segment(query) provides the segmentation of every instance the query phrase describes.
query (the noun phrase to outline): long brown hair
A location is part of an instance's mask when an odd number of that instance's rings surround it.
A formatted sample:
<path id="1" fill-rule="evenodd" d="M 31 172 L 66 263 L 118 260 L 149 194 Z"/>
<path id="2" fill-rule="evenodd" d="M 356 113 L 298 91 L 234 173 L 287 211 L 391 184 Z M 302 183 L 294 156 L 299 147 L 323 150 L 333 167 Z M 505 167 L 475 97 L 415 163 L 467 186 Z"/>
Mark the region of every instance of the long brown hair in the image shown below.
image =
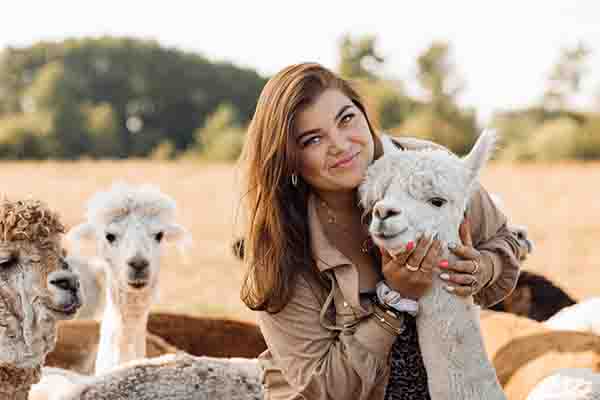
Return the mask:
<path id="1" fill-rule="evenodd" d="M 243 167 L 244 202 L 246 219 L 245 224 L 244 260 L 247 267 L 241 290 L 241 299 L 251 310 L 265 310 L 272 313 L 280 311 L 288 302 L 293 293 L 294 284 L 298 274 L 305 274 L 316 279 L 311 281 L 323 282 L 318 271 L 311 253 L 307 213 L 307 203 L 310 187 L 298 177 L 297 185 L 292 184 L 291 176 L 299 170 L 298 150 L 294 138 L 295 117 L 301 109 L 314 102 L 321 93 L 328 89 L 339 89 L 362 111 L 373 134 L 375 134 L 360 97 L 350 84 L 320 65 L 312 62 L 288 66 L 269 80 L 259 97 L 255 113 L 249 127 L 241 159 Z"/>

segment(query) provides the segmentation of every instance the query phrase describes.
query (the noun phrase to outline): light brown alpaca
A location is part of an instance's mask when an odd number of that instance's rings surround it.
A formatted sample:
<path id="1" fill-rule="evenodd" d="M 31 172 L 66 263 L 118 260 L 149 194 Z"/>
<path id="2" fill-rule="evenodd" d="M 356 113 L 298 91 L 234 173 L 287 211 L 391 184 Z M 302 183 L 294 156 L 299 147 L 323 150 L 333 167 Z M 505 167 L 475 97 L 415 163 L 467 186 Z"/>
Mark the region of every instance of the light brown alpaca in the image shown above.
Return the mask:
<path id="1" fill-rule="evenodd" d="M 93 320 L 74 320 L 70 321 L 61 321 L 58 325 L 56 346 L 52 352 L 47 355 L 45 366 L 59 368 L 79 373 L 85 375 L 92 375 L 94 372 L 94 365 L 96 358 L 100 336 L 100 322 Z M 155 357 L 163 355 L 176 353 L 178 349 L 170 344 L 160 337 L 152 334 L 147 334 L 146 339 L 146 353 L 147 357 Z"/>
<path id="2" fill-rule="evenodd" d="M 60 240 L 64 229 L 57 215 L 37 200 L 12 201 L 0 200 L 0 400 L 26 400 L 32 385 L 39 381 L 41 368 L 46 355 L 54 346 L 57 320 L 71 318 L 81 305 L 81 300 L 78 279 L 64 260 Z"/>
<path id="3" fill-rule="evenodd" d="M 266 344 L 257 325 L 253 323 L 232 319 L 203 317 L 164 312 L 151 312 L 148 319 L 148 331 L 146 341 L 146 357 L 155 357 L 176 352 L 177 349 L 196 356 L 222 357 L 227 358 L 234 357 L 255 358 L 266 349 Z M 74 320 L 59 322 L 56 348 L 47 356 L 46 365 L 74 371 L 81 374 L 89 375 L 93 374 L 100 335 L 100 322 L 92 320 Z"/>
<path id="4" fill-rule="evenodd" d="M 481 325 L 485 346 L 496 370 L 499 380 L 509 400 L 525 400 L 534 387 L 546 377 L 564 368 L 588 368 L 594 371 L 600 371 L 600 336 L 588 332 L 554 331 L 546 327 L 542 323 L 508 313 L 488 311 L 482 314 Z"/>

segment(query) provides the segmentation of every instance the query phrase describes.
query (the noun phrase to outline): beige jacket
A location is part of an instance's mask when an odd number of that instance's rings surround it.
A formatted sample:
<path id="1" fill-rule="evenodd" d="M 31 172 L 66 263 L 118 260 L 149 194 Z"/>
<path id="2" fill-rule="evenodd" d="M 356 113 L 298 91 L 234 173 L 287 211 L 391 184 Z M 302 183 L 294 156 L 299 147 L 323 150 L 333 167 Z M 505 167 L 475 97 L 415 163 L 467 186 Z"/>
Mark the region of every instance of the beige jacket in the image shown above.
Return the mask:
<path id="1" fill-rule="evenodd" d="M 310 197 L 308 207 L 308 222 L 310 227 L 311 245 L 318 269 L 328 277 L 332 284 L 330 293 L 326 293 L 317 285 L 301 277 L 297 281 L 294 294 L 290 302 L 278 313 L 258 312 L 259 325 L 269 348 L 259 358 L 264 371 L 265 399 L 280 400 L 302 399 L 317 400 L 333 399 L 338 400 L 353 399 L 378 400 L 383 399 L 389 371 L 389 355 L 395 336 L 380 326 L 370 315 L 370 307 L 360 303 L 358 271 L 351 261 L 329 243 L 317 216 L 315 197 Z M 466 214 L 471 223 L 474 246 L 491 257 L 494 263 L 495 277 L 493 283 L 475 296 L 476 302 L 484 307 L 493 305 L 509 294 L 514 288 L 519 272 L 519 263 L 516 257 L 519 246 L 506 227 L 506 218 L 495 206 L 485 190 L 479 189 L 472 198 Z M 436 146 L 431 143 L 408 138 L 396 140 L 405 150 Z"/>

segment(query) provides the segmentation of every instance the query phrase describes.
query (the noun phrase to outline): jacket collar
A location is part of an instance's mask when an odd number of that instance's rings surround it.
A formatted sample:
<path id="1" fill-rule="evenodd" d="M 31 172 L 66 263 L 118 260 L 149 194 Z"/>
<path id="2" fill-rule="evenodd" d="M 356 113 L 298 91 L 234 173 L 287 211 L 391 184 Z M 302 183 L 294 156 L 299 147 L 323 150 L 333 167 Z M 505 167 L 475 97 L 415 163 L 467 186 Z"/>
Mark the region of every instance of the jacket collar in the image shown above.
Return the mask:
<path id="1" fill-rule="evenodd" d="M 322 225 L 317 213 L 317 200 L 316 195 L 311 193 L 308 199 L 308 219 L 312 251 L 318 267 L 319 271 L 322 272 L 338 266 L 351 264 L 351 261 L 330 243 L 326 236 Z"/>

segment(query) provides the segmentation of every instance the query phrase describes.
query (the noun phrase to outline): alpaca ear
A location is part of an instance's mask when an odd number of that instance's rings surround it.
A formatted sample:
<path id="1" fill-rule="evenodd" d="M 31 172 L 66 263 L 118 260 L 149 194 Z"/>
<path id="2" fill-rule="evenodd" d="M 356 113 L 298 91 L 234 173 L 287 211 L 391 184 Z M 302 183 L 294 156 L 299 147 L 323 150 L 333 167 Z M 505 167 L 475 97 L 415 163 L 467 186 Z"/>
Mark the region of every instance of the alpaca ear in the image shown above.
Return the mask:
<path id="1" fill-rule="evenodd" d="M 95 235 L 95 230 L 93 225 L 89 222 L 85 222 L 74 227 L 69 230 L 65 236 L 66 240 L 72 243 L 73 247 L 73 250 L 77 255 L 80 251 L 80 242 L 83 240 L 90 240 L 94 239 Z"/>
<path id="2" fill-rule="evenodd" d="M 176 224 L 171 224 L 164 228 L 164 237 L 166 242 L 175 244 L 182 250 L 188 247 L 192 244 L 192 239 L 191 235 L 187 229 L 180 225 Z"/>
<path id="3" fill-rule="evenodd" d="M 366 181 L 363 181 L 359 188 L 358 187 L 359 201 L 360 205 L 365 209 L 367 209 L 369 205 L 372 202 L 371 189 L 366 183 Z"/>
<path id="4" fill-rule="evenodd" d="M 93 239 L 95 235 L 95 230 L 93 225 L 89 222 L 85 222 L 74 227 L 69 230 L 66 235 L 67 239 L 72 241 L 89 240 Z"/>
<path id="5" fill-rule="evenodd" d="M 465 165 L 471 172 L 473 179 L 477 177 L 484 166 L 493 154 L 498 140 L 498 135 L 495 130 L 484 130 L 482 133 L 468 155 L 463 158 L 463 161 Z"/>

